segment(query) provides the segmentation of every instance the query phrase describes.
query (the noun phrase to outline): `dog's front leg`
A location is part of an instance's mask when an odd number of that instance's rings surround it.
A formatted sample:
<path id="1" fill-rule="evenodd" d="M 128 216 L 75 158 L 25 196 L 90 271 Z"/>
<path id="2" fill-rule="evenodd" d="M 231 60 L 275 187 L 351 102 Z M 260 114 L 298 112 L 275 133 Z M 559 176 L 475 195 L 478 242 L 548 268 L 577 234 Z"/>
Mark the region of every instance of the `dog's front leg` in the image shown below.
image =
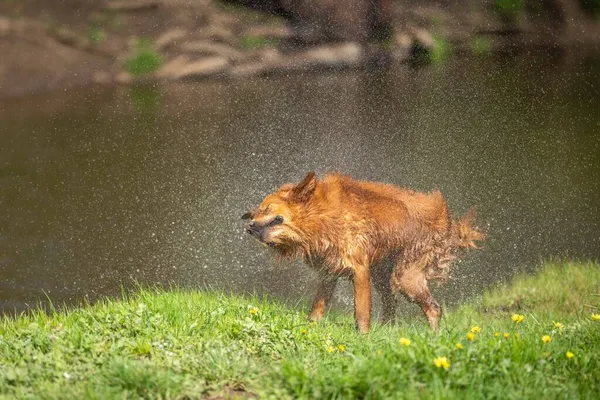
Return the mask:
<path id="1" fill-rule="evenodd" d="M 356 329 L 361 333 L 368 333 L 370 327 L 371 307 L 371 289 L 369 269 L 370 268 L 361 266 L 354 269 L 354 274 L 353 278 L 354 284 L 354 295 L 355 317 Z"/>
<path id="2" fill-rule="evenodd" d="M 324 316 L 325 310 L 327 305 L 331 299 L 335 289 L 337 282 L 338 277 L 329 275 L 324 275 L 320 283 L 314 300 L 312 306 L 309 316 L 310 320 L 316 321 L 320 320 Z"/>

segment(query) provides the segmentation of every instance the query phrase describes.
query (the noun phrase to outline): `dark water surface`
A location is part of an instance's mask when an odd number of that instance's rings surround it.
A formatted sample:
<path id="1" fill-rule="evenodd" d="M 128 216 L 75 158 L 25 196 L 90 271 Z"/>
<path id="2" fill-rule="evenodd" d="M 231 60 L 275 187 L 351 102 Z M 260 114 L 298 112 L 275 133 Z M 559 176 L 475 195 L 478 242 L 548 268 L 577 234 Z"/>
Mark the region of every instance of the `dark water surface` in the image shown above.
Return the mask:
<path id="1" fill-rule="evenodd" d="M 456 59 L 442 66 L 420 69 L 401 66 L 389 71 L 322 74 L 237 81 L 203 82 L 151 88 L 95 88 L 0 103 L 0 311 L 22 310 L 47 296 L 58 304 L 116 294 L 135 283 L 174 283 L 188 287 L 214 286 L 228 290 L 265 293 L 294 302 L 314 292 L 313 272 L 298 264 L 276 265 L 266 251 L 245 235 L 240 215 L 283 182 L 299 180 L 307 171 L 341 171 L 363 179 L 384 181 L 421 190 L 442 189 L 455 216 L 476 204 L 480 206 L 479 222 L 489 235 L 483 250 L 471 251 L 454 269 L 454 279 L 438 290 L 440 299 L 453 303 L 521 270 L 531 270 L 550 257 L 600 259 L 600 58 L 589 56 L 522 56 L 479 60 Z M 338 303 L 351 303 L 347 284 L 335 295 Z"/>

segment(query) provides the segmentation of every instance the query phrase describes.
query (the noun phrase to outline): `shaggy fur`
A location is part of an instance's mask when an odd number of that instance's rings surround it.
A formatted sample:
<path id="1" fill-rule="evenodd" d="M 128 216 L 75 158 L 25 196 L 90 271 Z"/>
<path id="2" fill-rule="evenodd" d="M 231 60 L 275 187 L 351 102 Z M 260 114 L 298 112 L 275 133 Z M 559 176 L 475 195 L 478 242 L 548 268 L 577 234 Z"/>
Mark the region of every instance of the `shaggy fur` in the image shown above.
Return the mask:
<path id="1" fill-rule="evenodd" d="M 246 231 L 274 249 L 283 258 L 301 257 L 305 263 L 320 271 L 322 279 L 310 313 L 310 319 L 317 320 L 324 316 L 325 307 L 331 298 L 338 278 L 345 275 L 353 281 L 356 325 L 360 332 L 368 332 L 370 325 L 371 303 L 371 280 L 382 298 L 384 321 L 394 319 L 396 303 L 394 295 L 399 292 L 421 307 L 433 329 L 437 329 L 442 313 L 441 308 L 428 289 L 428 281 L 437 278 L 446 278 L 457 249 L 476 247 L 475 242 L 483 239 L 483 234 L 471 226 L 475 214 L 471 211 L 455 222 L 450 219 L 446 202 L 439 190 L 425 194 L 387 184 L 360 181 L 338 174 L 327 175 L 319 181 L 312 171 L 298 184 L 287 184 L 265 198 L 260 206 L 243 217 L 251 220 Z"/>

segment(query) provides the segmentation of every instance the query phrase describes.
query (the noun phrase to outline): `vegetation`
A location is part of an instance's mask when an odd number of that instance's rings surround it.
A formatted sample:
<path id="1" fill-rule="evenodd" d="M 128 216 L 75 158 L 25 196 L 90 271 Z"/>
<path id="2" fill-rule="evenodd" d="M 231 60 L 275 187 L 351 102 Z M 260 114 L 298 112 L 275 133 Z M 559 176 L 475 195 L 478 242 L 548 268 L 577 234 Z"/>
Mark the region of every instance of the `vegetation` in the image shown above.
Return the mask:
<path id="1" fill-rule="evenodd" d="M 435 34 L 433 37 L 433 47 L 431 51 L 428 56 L 430 60 L 434 63 L 440 63 L 447 60 L 451 56 L 453 51 L 452 46 L 448 39 L 441 35 Z"/>
<path id="2" fill-rule="evenodd" d="M 275 39 L 267 37 L 252 35 L 246 35 L 241 38 L 240 41 L 241 44 L 244 49 L 255 49 L 267 47 L 272 47 L 277 45 L 279 41 Z"/>
<path id="3" fill-rule="evenodd" d="M 111 300 L 69 311 L 39 312 L 0 322 L 0 398 L 199 398 L 211 395 L 256 395 L 267 398 L 579 398 L 596 398 L 600 387 L 600 292 L 600 265 L 593 263 L 547 264 L 536 276 L 518 277 L 511 285 L 497 288 L 478 301 L 460 307 L 445 317 L 440 334 L 431 334 L 422 318 L 400 322 L 395 326 L 374 326 L 370 335 L 355 334 L 352 315 L 335 314 L 316 324 L 307 323 L 305 311 L 286 307 L 270 300 L 202 292 L 144 290 L 118 301 Z"/>
<path id="4" fill-rule="evenodd" d="M 135 52 L 131 57 L 126 60 L 124 67 L 127 72 L 134 76 L 148 74 L 157 70 L 163 63 L 161 55 L 157 53 L 150 41 L 145 40 L 141 40 L 137 43 Z"/>
<path id="5" fill-rule="evenodd" d="M 477 56 L 485 56 L 491 54 L 492 44 L 492 40 L 488 37 L 480 35 L 477 35 L 472 38 L 471 43 L 471 49 L 473 53 Z"/>

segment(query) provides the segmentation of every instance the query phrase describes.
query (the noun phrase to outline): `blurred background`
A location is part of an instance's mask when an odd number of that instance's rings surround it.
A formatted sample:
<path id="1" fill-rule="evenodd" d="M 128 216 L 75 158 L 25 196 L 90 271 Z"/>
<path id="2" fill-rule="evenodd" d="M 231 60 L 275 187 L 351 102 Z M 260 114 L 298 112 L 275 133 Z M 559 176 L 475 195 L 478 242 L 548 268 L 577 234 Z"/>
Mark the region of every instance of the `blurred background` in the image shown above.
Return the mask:
<path id="1" fill-rule="evenodd" d="M 383 181 L 424 191 L 441 189 L 456 217 L 473 205 L 479 205 L 479 225 L 489 235 L 482 249 L 467 253 L 455 267 L 451 281 L 434 290 L 450 306 L 522 271 L 531 271 L 548 259 L 599 259 L 600 253 L 600 0 L 492 0 L 470 1 L 355 0 L 243 1 L 173 0 L 0 0 L 0 311 L 12 314 L 49 301 L 61 306 L 118 294 L 138 284 L 206 288 L 265 294 L 293 304 L 305 302 L 315 290 L 315 274 L 300 263 L 277 265 L 267 251 L 246 236 L 240 216 L 283 183 L 300 180 L 307 171 L 346 173 L 360 179 Z M 335 295 L 336 306 L 348 309 L 353 300 L 348 285 L 342 285 Z M 405 313 L 417 311 L 415 306 L 404 304 Z"/>

